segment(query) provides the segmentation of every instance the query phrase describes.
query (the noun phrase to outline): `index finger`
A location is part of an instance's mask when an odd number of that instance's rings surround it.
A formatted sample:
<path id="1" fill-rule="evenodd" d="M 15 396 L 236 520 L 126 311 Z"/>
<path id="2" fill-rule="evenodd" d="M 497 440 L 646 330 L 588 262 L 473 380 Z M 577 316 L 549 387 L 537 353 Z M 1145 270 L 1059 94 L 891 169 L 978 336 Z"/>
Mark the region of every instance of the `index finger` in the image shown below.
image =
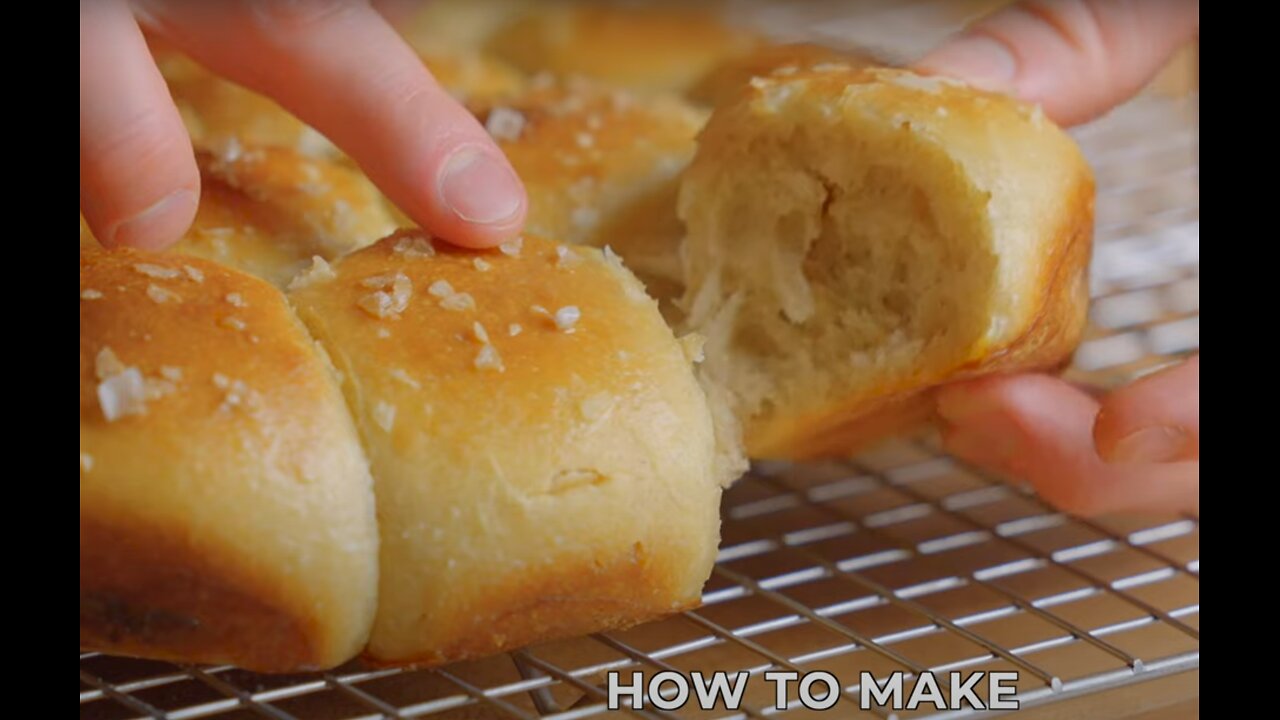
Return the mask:
<path id="1" fill-rule="evenodd" d="M 275 2 L 251 0 L 221 3 L 195 3 L 178 0 L 138 0 L 146 24 L 218 73 L 274 98 L 346 151 L 395 204 L 431 233 L 456 244 L 476 247 L 491 246 L 515 236 L 523 225 L 527 202 L 520 180 L 482 126 L 437 83 L 410 48 L 369 4 L 339 0 L 307 2 Z"/>

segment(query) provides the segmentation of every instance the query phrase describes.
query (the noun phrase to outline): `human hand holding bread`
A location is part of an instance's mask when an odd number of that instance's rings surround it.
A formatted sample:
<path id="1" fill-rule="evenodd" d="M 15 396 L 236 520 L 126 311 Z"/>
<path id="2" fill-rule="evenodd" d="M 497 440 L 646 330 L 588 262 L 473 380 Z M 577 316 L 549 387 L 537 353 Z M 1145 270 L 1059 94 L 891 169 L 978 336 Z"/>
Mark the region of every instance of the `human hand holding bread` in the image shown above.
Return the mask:
<path id="1" fill-rule="evenodd" d="M 441 168 L 441 136 L 493 153 L 478 123 L 446 99 L 423 137 L 405 138 L 406 125 L 360 118 L 385 132 L 381 139 L 356 138 L 287 91 L 278 95 L 350 153 L 316 147 L 294 129 L 250 144 L 217 135 L 219 119 L 200 72 L 161 63 L 197 147 L 196 170 L 207 191 L 190 230 L 176 230 L 179 254 L 148 256 L 81 245 L 81 645 L 145 655 L 279 670 L 332 665 L 362 648 L 372 660 L 442 662 L 488 654 L 538 640 L 632 624 L 692 604 L 715 556 L 718 490 L 740 467 L 740 436 L 753 457 L 806 457 L 837 453 L 930 416 L 935 388 L 957 453 L 1027 477 L 1056 501 L 1091 511 L 1139 504 L 1151 498 L 1112 488 L 1137 480 L 1149 493 L 1164 480 L 1158 472 L 1059 460 L 1088 451 L 1078 429 L 1094 423 L 1087 403 L 1052 406 L 1059 429 L 1015 402 L 1066 387 L 1046 375 L 994 377 L 992 373 L 1060 367 L 1083 329 L 1093 181 L 1074 144 L 1034 108 L 950 82 L 807 53 L 794 63 L 775 67 L 724 101 L 695 145 L 701 110 L 660 89 L 638 97 L 593 85 L 538 79 L 501 97 L 467 100 L 530 189 L 530 236 L 496 251 L 450 249 L 447 240 L 482 248 L 516 230 L 519 220 L 478 229 L 439 212 L 441 196 L 418 192 L 423 168 Z M 100 170 L 92 92 L 85 87 L 85 9 L 82 5 L 82 211 L 110 243 L 149 245 L 92 210 Z M 1097 426 L 1123 436 L 1167 397 L 1140 384 Z M 357 10 L 276 10 L 266 16 L 305 14 L 304 35 L 338 21 L 377 24 Z M 400 208 L 387 205 L 351 161 L 377 166 L 377 151 L 405 147 L 390 174 L 368 171 Z M 1000 459 L 983 456 L 963 441 L 992 433 L 1030 441 Z M 192 53 L 214 46 L 218 29 L 193 31 L 179 16 L 168 29 Z M 440 238 L 410 232 L 376 242 L 403 209 Z M 289 628 L 274 644 L 246 642 L 271 627 Z M 661 302 L 659 313 L 610 245 Z M 171 432 L 177 422 L 200 425 L 192 441 Z M 684 262 L 667 263 L 683 228 Z M 478 182 L 465 196 L 485 195 L 496 186 Z M 259 5 L 246 4 L 240 14 L 260 22 Z M 415 57 L 414 83 L 430 78 Z"/>
<path id="2" fill-rule="evenodd" d="M 1046 376 L 995 377 L 943 388 L 938 393 L 938 412 L 946 424 L 947 447 L 959 456 L 1027 481 L 1052 502 L 1066 509 L 1090 514 L 1125 509 L 1198 510 L 1199 357 L 1147 377 L 1098 399 L 1063 381 Z M 1068 126 L 1095 118 L 1139 90 L 1165 65 L 1172 53 L 1198 32 L 1198 2 L 1126 2 L 1057 0 L 1019 3 L 982 21 L 918 62 L 922 69 L 958 76 L 982 87 L 1011 92 L 1040 106 L 1056 121 Z"/>

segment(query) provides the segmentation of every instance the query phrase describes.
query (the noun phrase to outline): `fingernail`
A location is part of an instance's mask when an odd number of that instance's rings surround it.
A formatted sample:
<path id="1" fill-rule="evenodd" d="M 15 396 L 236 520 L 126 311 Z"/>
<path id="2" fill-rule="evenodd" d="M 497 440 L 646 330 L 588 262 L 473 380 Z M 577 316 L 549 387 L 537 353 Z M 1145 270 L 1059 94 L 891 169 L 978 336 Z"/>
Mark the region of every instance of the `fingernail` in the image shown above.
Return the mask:
<path id="1" fill-rule="evenodd" d="M 956 39 L 934 51 L 921 61 L 920 66 L 932 71 L 959 78 L 979 88 L 990 90 L 1007 90 L 1012 86 L 1017 70 L 1017 61 L 1006 45 L 989 37 L 979 36 L 970 36 Z"/>
<path id="2" fill-rule="evenodd" d="M 1105 460 L 1115 463 L 1150 463 L 1169 462 L 1179 459 L 1185 450 L 1187 442 L 1187 433 L 1180 428 L 1169 426 L 1156 426 L 1142 429 L 1125 436 L 1117 442 Z"/>
<path id="3" fill-rule="evenodd" d="M 440 195 L 446 206 L 464 221 L 480 224 L 495 224 L 512 218 L 519 210 L 521 201 L 518 180 L 506 164 L 485 152 L 475 149 L 463 149 L 454 153 L 447 162 L 440 180 Z"/>
<path id="4" fill-rule="evenodd" d="M 195 192 L 183 189 L 172 193 L 131 217 L 120 222 L 107 233 L 109 246 L 129 246 L 150 249 L 159 249 L 178 239 L 193 219 L 198 201 Z"/>

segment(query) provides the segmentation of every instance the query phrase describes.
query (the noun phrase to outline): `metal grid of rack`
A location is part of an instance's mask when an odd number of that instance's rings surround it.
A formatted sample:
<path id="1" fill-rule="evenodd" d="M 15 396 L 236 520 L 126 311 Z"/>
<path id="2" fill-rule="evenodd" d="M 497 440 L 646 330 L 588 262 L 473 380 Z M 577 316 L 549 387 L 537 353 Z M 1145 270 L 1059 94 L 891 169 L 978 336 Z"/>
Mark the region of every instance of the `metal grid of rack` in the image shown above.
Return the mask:
<path id="1" fill-rule="evenodd" d="M 229 667 L 194 667 L 81 653 L 81 718 L 373 718 L 588 717 L 604 713 L 604 672 L 710 671 L 827 670 L 850 682 L 862 671 L 876 673 L 963 670 L 1016 670 L 1021 707 L 1049 706 L 1096 693 L 1160 685 L 1159 678 L 1182 679 L 1178 692 L 1194 697 L 1199 659 L 1199 523 L 1194 516 L 1078 518 L 1059 513 L 1029 492 L 986 475 L 941 453 L 932 436 L 897 440 L 851 460 L 818 464 L 757 466 L 725 495 L 721 554 L 699 609 L 638 628 L 530 647 L 517 653 L 439 669 L 346 667 L 308 675 L 260 676 Z M 1198 350 L 1198 97 L 1180 99 L 1143 98 L 1076 132 L 1098 175 L 1099 191 L 1091 327 L 1070 375 L 1105 388 L 1169 364 Z M 772 685 L 750 682 L 741 712 L 705 712 L 691 704 L 673 714 L 683 717 L 804 715 L 796 699 L 786 711 L 774 711 Z M 857 716 L 856 701 L 838 705 L 840 717 Z M 670 716 L 650 706 L 642 715 Z M 1145 702 L 1128 698 L 1129 710 Z"/>

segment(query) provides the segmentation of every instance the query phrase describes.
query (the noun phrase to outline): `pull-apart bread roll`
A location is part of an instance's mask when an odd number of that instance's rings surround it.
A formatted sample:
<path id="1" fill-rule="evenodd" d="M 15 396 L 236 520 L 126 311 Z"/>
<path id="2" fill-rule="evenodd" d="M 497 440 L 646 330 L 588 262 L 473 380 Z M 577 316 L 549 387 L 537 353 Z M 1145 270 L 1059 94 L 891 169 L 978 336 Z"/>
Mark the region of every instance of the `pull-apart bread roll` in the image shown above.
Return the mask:
<path id="1" fill-rule="evenodd" d="M 288 671 L 332 666 L 352 656 L 364 645 L 373 619 L 377 578 L 377 535 L 371 480 L 358 437 L 330 369 L 278 290 L 259 280 L 202 259 L 82 247 L 80 263 L 80 630 L 81 648 L 186 662 L 231 663 L 258 671 Z"/>
<path id="2" fill-rule="evenodd" d="M 1059 366 L 1080 338 L 1086 315 L 1086 267 L 1091 245 L 1093 190 L 1092 176 L 1074 142 L 1036 109 L 944 80 L 883 69 L 856 70 L 830 66 L 753 80 L 734 101 L 718 108 L 700 138 L 699 151 L 682 184 L 679 210 L 688 227 L 686 255 L 688 325 L 707 335 L 706 377 L 729 397 L 752 456 L 798 458 L 848 452 L 855 445 L 929 415 L 928 387 L 988 373 Z"/>
<path id="3" fill-rule="evenodd" d="M 545 78 L 535 81 L 527 91 L 497 104 L 474 108 L 526 185 L 530 197 L 527 227 L 532 233 L 600 247 L 608 243 L 660 300 L 678 297 L 682 290 L 678 247 L 684 231 L 675 211 L 680 174 L 694 156 L 696 136 L 707 115 L 674 95 L 659 94 L 643 98 L 581 79 L 557 81 Z"/>
<path id="4" fill-rule="evenodd" d="M 462 251 L 404 232 L 301 277 L 290 295 L 300 317 L 332 357 L 370 459 L 378 501 L 381 538 L 379 608 L 367 653 L 375 660 L 443 663 L 507 650 L 531 642 L 630 625 L 694 605 L 715 558 L 724 450 L 717 447 L 707 402 L 691 371 L 690 351 L 676 341 L 639 283 L 612 255 L 590 248 L 561 246 L 529 236 L 493 251 Z"/>
<path id="5" fill-rule="evenodd" d="M 576 1 L 543 2 L 490 35 L 485 46 L 489 52 L 531 74 L 544 71 L 563 76 L 578 75 L 643 92 L 684 92 L 720 63 L 750 51 L 760 41 L 755 35 L 726 23 L 715 8 L 680 2 L 647 3 Z"/>
<path id="6" fill-rule="evenodd" d="M 839 50 L 821 45 L 808 43 L 788 44 L 763 44 L 746 54 L 730 58 L 713 69 L 687 92 L 687 97 L 695 102 L 711 106 L 718 105 L 737 96 L 752 78 L 768 76 L 775 73 L 781 77 L 803 70 L 836 65 L 859 67 L 874 64 L 870 56 L 860 52 Z"/>
<path id="7" fill-rule="evenodd" d="M 369 244 L 391 232 L 396 225 L 380 193 L 360 171 L 334 161 L 309 157 L 294 150 L 277 147 L 242 147 L 232 143 L 220 153 L 197 152 L 202 181 L 201 198 L 195 222 L 174 250 L 221 262 L 283 286 L 317 256 L 327 260 Z"/>

